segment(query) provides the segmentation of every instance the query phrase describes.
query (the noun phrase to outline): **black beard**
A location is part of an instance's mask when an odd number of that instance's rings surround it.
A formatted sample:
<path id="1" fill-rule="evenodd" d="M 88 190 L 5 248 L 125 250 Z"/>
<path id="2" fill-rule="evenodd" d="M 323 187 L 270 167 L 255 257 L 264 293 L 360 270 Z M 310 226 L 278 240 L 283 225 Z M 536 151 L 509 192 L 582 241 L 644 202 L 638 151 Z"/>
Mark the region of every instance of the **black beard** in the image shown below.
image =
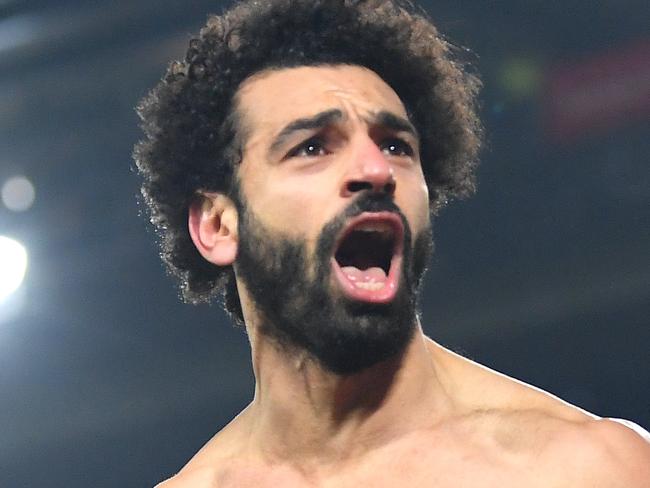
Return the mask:
<path id="1" fill-rule="evenodd" d="M 242 279 L 261 316 L 260 331 L 281 346 L 292 351 L 305 351 L 325 369 L 340 376 L 353 374 L 404 352 L 416 329 L 418 300 L 422 278 L 433 251 L 432 230 L 430 225 L 416 237 L 415 242 L 411 246 L 411 231 L 406 219 L 389 195 L 364 192 L 341 214 L 324 226 L 313 257 L 308 257 L 306 240 L 288 237 L 265 227 L 248 208 L 239 192 L 235 192 L 239 214 L 239 246 L 235 269 L 237 276 Z M 362 212 L 392 211 L 400 217 L 404 226 L 403 267 L 397 293 L 391 302 L 384 304 L 364 303 L 351 300 L 331 285 L 331 262 L 337 237 L 349 219 Z"/>

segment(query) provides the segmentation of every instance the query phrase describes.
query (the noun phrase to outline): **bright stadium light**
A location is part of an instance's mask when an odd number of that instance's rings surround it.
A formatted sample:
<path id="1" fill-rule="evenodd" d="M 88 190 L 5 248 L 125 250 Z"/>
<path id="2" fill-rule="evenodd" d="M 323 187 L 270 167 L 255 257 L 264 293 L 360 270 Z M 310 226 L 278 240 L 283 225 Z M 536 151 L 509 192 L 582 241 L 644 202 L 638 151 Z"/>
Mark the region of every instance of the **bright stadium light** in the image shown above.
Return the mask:
<path id="1" fill-rule="evenodd" d="M 27 267 L 27 253 L 23 245 L 15 240 L 5 236 L 0 236 L 0 303 L 2 302 L 19 288 L 24 278 Z"/>

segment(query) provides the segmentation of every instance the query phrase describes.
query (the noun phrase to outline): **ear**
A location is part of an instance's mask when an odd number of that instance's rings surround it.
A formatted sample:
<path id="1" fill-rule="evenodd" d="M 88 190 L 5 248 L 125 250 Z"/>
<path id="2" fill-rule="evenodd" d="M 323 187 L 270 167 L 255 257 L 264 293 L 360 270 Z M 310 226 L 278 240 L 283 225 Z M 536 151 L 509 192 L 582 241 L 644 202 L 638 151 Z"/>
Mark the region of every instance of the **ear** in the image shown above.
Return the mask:
<path id="1" fill-rule="evenodd" d="M 237 254 L 238 242 L 237 226 L 238 220 L 237 210 L 233 201 L 223 194 L 202 192 L 199 199 L 190 206 L 188 220 L 189 233 L 199 253 L 208 261 L 219 266 L 228 266 L 234 262 Z"/>

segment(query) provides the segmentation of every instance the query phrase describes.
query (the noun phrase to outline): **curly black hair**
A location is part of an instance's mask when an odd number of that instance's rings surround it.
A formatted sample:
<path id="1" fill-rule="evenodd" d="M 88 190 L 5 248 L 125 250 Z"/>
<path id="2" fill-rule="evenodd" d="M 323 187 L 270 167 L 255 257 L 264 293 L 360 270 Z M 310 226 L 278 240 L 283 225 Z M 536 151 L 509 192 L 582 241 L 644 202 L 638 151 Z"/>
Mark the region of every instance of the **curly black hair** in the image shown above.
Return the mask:
<path id="1" fill-rule="evenodd" d="M 423 10 L 404 0 L 244 0 L 219 16 L 211 16 L 197 38 L 191 39 L 184 60 L 171 63 L 162 80 L 141 102 L 137 109 L 145 136 L 134 148 L 134 159 L 143 181 L 142 194 L 150 212 L 150 219 L 160 236 L 161 256 L 169 272 L 180 280 L 182 296 L 190 303 L 209 302 L 224 291 L 226 309 L 238 323 L 244 323 L 232 267 L 215 266 L 202 258 L 190 238 L 187 226 L 188 210 L 201 190 L 233 195 L 236 170 L 242 156 L 242 138 L 234 98 L 241 83 L 253 74 L 266 70 L 309 65 L 359 65 L 374 71 L 399 95 L 421 136 L 421 160 L 434 214 L 450 198 L 467 196 L 475 190 L 475 170 L 481 138 L 481 127 L 476 112 L 476 96 L 480 83 L 453 54 L 460 52 L 440 35 Z"/>

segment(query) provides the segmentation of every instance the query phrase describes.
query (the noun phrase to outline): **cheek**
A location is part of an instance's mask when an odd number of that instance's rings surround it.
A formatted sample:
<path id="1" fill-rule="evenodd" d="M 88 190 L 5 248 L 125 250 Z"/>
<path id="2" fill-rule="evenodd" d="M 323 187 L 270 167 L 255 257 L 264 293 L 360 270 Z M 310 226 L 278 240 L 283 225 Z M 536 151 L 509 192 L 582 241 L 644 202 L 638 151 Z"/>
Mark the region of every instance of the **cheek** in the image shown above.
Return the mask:
<path id="1" fill-rule="evenodd" d="M 428 188 L 426 184 L 423 179 L 420 186 L 421 188 L 420 194 L 420 198 L 418 204 L 418 214 L 417 216 L 420 220 L 421 228 L 429 225 L 431 217 L 430 208 L 430 202 L 429 197 Z"/>
<path id="2" fill-rule="evenodd" d="M 327 218 L 328 204 L 332 199 L 326 197 L 326 190 L 323 185 L 311 185 L 303 181 L 288 179 L 275 179 L 268 175 L 267 181 L 259 181 L 255 193 L 250 202 L 251 207 L 265 224 L 278 231 L 288 236 L 307 240 L 309 251 L 318 237 Z M 274 181 L 273 185 L 268 183 Z"/>
<path id="3" fill-rule="evenodd" d="M 396 194 L 397 202 L 411 225 L 414 234 L 429 225 L 430 216 L 428 188 L 421 174 L 410 174 L 403 177 L 401 188 L 398 181 L 397 191 Z"/>

